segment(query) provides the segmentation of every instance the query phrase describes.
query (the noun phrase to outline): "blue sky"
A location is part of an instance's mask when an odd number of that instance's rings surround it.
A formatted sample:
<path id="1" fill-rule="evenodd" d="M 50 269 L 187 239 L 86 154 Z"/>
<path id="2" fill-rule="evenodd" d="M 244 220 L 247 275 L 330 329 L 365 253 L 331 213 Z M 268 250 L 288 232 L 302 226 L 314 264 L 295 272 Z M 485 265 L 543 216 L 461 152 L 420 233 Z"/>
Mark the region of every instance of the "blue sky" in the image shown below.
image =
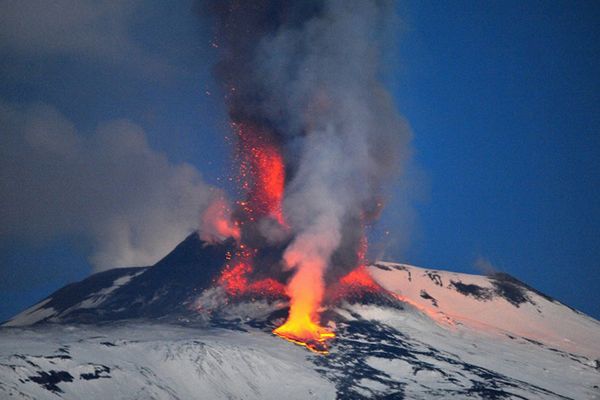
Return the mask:
<path id="1" fill-rule="evenodd" d="M 396 182 L 390 188 L 390 200 L 378 232 L 389 230 L 391 237 L 401 236 L 385 249 L 386 258 L 426 267 L 480 273 L 481 260 L 596 318 L 600 318 L 600 268 L 600 131 L 599 4 L 592 2 L 445 2 L 410 1 L 398 3 L 399 22 L 396 39 L 386 55 L 385 80 L 413 130 L 414 165 L 409 175 L 410 183 Z M 46 41 L 46 31 L 28 33 L 4 24 L 0 42 L 0 101 L 19 111 L 22 121 L 38 114 L 34 105 L 42 103 L 71 123 L 81 140 L 94 137 L 98 126 L 117 119 L 125 119 L 141 128 L 151 150 L 168 158 L 167 174 L 170 178 L 183 162 L 198 170 L 206 184 L 219 185 L 230 169 L 228 150 L 222 134 L 226 126 L 226 115 L 210 69 L 215 57 L 206 28 L 194 13 L 192 3 L 179 2 L 173 7 L 156 2 L 116 5 L 108 4 L 73 10 L 72 23 Z M 0 231 L 0 320 L 8 317 L 71 281 L 82 279 L 94 270 L 89 260 L 95 238 L 73 228 L 39 233 L 32 229 Z M 107 27 L 89 28 L 76 20 L 112 21 Z M 2 121 L 3 136 L 27 130 Z M 57 26 L 62 17 L 47 10 L 47 26 Z M 408 214 L 402 206 L 408 195 L 414 212 Z M 371 241 L 387 242 L 376 232 Z"/>
<path id="2" fill-rule="evenodd" d="M 483 256 L 496 267 L 573 306 L 600 317 L 600 303 L 597 289 L 600 285 L 600 139 L 598 130 L 600 119 L 599 4 L 591 2 L 449 2 L 413 2 L 401 8 L 409 27 L 400 44 L 401 77 L 394 86 L 400 108 L 412 125 L 417 159 L 429 180 L 429 195 L 418 207 L 420 232 L 407 256 L 410 263 L 473 272 L 473 260 Z"/>

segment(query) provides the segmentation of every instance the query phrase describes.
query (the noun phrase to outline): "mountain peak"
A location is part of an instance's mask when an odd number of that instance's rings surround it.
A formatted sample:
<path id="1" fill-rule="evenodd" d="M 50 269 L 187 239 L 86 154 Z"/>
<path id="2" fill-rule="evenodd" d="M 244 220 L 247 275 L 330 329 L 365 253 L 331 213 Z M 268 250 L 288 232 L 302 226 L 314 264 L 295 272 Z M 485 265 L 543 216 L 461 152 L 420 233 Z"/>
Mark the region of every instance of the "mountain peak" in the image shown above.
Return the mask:
<path id="1" fill-rule="evenodd" d="M 75 399 L 98 390 L 98 397 L 114 397 L 121 393 L 138 393 L 157 398 L 280 398 L 273 381 L 294 389 L 288 398 L 356 399 L 383 398 L 575 399 L 600 397 L 597 385 L 600 369 L 600 322 L 559 303 L 505 273 L 488 276 L 464 274 L 381 261 L 364 268 L 370 287 L 377 287 L 376 292 L 354 290 L 352 284 L 325 303 L 328 308 L 321 313 L 321 323 L 336 333 L 327 357 L 312 354 L 271 334 L 288 316 L 287 299 L 249 296 L 231 297 L 215 283 L 235 243 L 208 244 L 193 233 L 153 267 L 111 269 L 65 287 L 7 322 L 0 332 L 0 396 Z"/>

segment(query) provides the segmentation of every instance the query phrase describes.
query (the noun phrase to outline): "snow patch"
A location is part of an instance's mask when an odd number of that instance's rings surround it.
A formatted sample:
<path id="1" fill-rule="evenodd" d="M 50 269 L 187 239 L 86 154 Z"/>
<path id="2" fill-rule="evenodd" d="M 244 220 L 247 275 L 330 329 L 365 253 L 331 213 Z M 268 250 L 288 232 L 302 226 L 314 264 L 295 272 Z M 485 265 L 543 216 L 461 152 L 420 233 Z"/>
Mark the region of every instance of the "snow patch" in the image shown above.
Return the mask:
<path id="1" fill-rule="evenodd" d="M 2 326 L 9 327 L 32 325 L 44 319 L 55 315 L 56 311 L 52 307 L 44 308 L 44 306 L 52 300 L 52 298 L 48 298 L 39 303 L 38 303 L 22 312 L 3 324 Z"/>
<path id="2" fill-rule="evenodd" d="M 473 329 L 490 334 L 509 334 L 530 339 L 547 346 L 593 358 L 600 358 L 600 322 L 549 299 L 511 281 L 501 282 L 491 277 L 420 268 L 406 265 L 386 262 L 379 262 L 368 268 L 374 280 L 387 290 L 442 325 L 467 325 Z M 432 304 L 431 298 L 435 299 L 436 306 Z"/>

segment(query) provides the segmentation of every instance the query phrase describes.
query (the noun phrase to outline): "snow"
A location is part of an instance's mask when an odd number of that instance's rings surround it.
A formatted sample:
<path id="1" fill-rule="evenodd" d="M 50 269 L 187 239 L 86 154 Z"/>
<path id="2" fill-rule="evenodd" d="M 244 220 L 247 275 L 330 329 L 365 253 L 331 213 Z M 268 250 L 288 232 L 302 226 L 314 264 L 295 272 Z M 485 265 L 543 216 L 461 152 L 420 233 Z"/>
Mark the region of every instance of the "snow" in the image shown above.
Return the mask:
<path id="1" fill-rule="evenodd" d="M 55 326 L 44 331 L 32 329 L 3 329 L 0 335 L 0 398 L 11 396 L 19 398 L 56 398 L 56 393 L 64 399 L 101 398 L 128 399 L 280 399 L 283 392 L 288 399 L 330 399 L 335 397 L 335 387 L 314 370 L 310 360 L 314 356 L 303 349 L 263 333 L 248 333 L 219 330 L 201 330 L 171 325 L 149 323 L 141 324 L 133 323 L 107 327 L 82 326 L 69 328 Z M 54 393 L 32 380 L 41 371 L 64 371 L 74 378 L 71 382 L 61 382 L 56 384 L 61 392 Z M 97 378 L 86 379 L 81 376 L 92 376 L 95 371 L 106 371 Z M 19 355 L 12 353 L 19 348 Z"/>
<path id="2" fill-rule="evenodd" d="M 2 325 L 6 327 L 29 326 L 44 320 L 48 320 L 59 321 L 62 316 L 67 315 L 75 310 L 96 308 L 106 301 L 118 289 L 126 285 L 134 278 L 145 272 L 145 270 L 140 271 L 125 275 L 114 280 L 111 285 L 96 292 L 90 294 L 82 301 L 73 306 L 59 312 L 52 307 L 45 306 L 53 300 L 52 296 L 48 298 L 20 313 Z"/>
<path id="3" fill-rule="evenodd" d="M 511 389 L 511 393 L 530 399 L 565 398 L 580 399 L 600 398 L 600 390 L 593 386 L 600 384 L 600 373 L 591 359 L 562 352 L 530 342 L 522 338 L 512 339 L 503 334 L 474 330 L 468 326 L 460 325 L 453 328 L 432 320 L 417 309 L 408 308 L 404 313 L 375 306 L 357 305 L 345 305 L 346 312 L 372 322 L 382 323 L 399 331 L 404 335 L 402 340 L 409 341 L 415 360 L 373 355 L 365 359 L 369 366 L 388 375 L 392 380 L 405 383 L 406 398 L 435 398 L 437 390 L 444 394 L 442 399 L 458 387 L 466 387 L 479 378 L 459 365 L 456 361 L 497 373 L 509 382 L 517 382 L 519 387 Z M 541 389 L 538 393 L 532 393 L 526 386 Z M 442 356 L 432 357 L 430 349 L 434 349 Z M 421 368 L 422 364 L 434 366 L 434 368 Z"/>
<path id="4" fill-rule="evenodd" d="M 23 326 L 32 325 L 48 317 L 52 316 L 57 312 L 51 307 L 44 308 L 44 306 L 52 300 L 52 298 L 47 298 L 22 312 L 2 325 L 7 327 L 16 326 Z"/>
<path id="5" fill-rule="evenodd" d="M 488 300 L 479 300 L 469 295 L 464 295 L 452 287 L 452 282 L 460 282 L 466 285 L 475 285 L 480 288 L 493 290 L 489 277 L 427 269 L 399 264 L 380 262 L 387 270 L 373 266 L 369 267 L 369 272 L 380 285 L 414 306 L 441 323 L 467 325 L 476 330 L 496 333 L 501 332 L 534 340 L 567 352 L 571 352 L 593 358 L 600 358 L 600 323 L 557 302 L 556 303 L 528 290 L 527 295 L 531 301 L 522 303 L 517 307 L 502 297 L 494 297 Z M 422 292 L 435 299 L 437 307 L 433 305 L 431 300 L 423 297 Z"/>
<path id="6" fill-rule="evenodd" d="M 522 286 L 499 287 L 495 278 L 421 268 L 391 263 L 378 263 L 368 268 L 374 279 L 396 299 L 392 304 L 376 300 L 339 304 L 327 310 L 330 320 L 325 322 L 337 332 L 328 356 L 317 355 L 271 334 L 271 329 L 285 314 L 286 303 L 261 301 L 230 302 L 222 289 L 212 287 L 194 294 L 187 303 L 193 310 L 162 322 L 140 318 L 99 323 L 95 325 L 67 324 L 62 317 L 75 310 L 97 307 L 121 292 L 139 272 L 130 273 L 76 298 L 84 300 L 57 315 L 49 298 L 20 314 L 0 329 L 0 398 L 51 399 L 294 399 L 366 399 L 376 397 L 419 399 L 473 398 L 480 399 L 600 399 L 600 322 Z M 145 297 L 135 289 L 127 302 L 117 302 L 116 307 L 127 307 L 136 297 L 162 300 L 160 293 Z M 49 317 L 53 323 L 27 327 Z"/>
<path id="7" fill-rule="evenodd" d="M 139 275 L 145 272 L 145 270 L 120 277 L 114 280 L 111 286 L 102 289 L 97 292 L 90 294 L 86 299 L 79 303 L 65 310 L 62 314 L 68 314 L 74 310 L 83 309 L 88 309 L 98 307 L 108 299 L 110 295 L 118 289 L 130 282 L 134 278 Z"/>

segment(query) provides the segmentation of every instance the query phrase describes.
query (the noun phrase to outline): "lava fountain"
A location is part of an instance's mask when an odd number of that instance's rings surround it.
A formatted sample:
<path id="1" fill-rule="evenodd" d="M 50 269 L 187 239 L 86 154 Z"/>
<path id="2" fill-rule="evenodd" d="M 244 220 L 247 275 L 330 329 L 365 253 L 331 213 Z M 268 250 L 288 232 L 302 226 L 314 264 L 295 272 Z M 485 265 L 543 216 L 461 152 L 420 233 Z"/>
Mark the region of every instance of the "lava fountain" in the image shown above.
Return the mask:
<path id="1" fill-rule="evenodd" d="M 229 256 L 218 282 L 230 296 L 263 295 L 288 297 L 290 305 L 287 320 L 272 333 L 318 352 L 326 353 L 328 342 L 336 336 L 321 319 L 321 311 L 333 287 L 337 292 L 377 290 L 365 269 L 354 270 L 363 264 L 366 251 L 364 227 L 378 217 L 385 180 L 394 177 L 409 154 L 410 133 L 396 110 L 391 96 L 381 82 L 380 53 L 390 45 L 385 43 L 385 28 L 393 25 L 395 3 L 390 0 L 317 0 L 305 2 L 218 0 L 205 0 L 204 4 L 215 29 L 211 42 L 218 58 L 214 73 L 222 88 L 235 138 L 239 196 L 227 215 L 222 204 L 209 208 L 213 215 L 204 218 L 204 225 L 216 225 L 203 230 L 221 239 L 227 235 L 236 239 L 237 247 Z"/>
<path id="2" fill-rule="evenodd" d="M 284 217 L 282 204 L 285 187 L 285 168 L 283 159 L 273 137 L 268 131 L 249 124 L 233 123 L 232 127 L 236 135 L 239 167 L 239 185 L 243 192 L 245 199 L 237 203 L 240 209 L 240 220 L 235 222 L 243 228 L 255 226 L 265 219 L 273 219 L 284 232 L 289 229 Z M 286 322 L 272 332 L 278 336 L 295 343 L 300 344 L 315 352 L 327 353 L 326 341 L 334 337 L 334 333 L 320 325 L 318 312 L 323 296 L 323 277 L 313 271 L 323 271 L 325 266 L 313 265 L 313 268 L 298 270 L 288 283 L 285 293 L 290 299 L 290 311 Z M 257 292 L 261 294 L 273 294 L 281 291 L 281 284 L 270 278 L 250 282 L 248 277 L 254 272 L 254 261 L 253 256 L 258 250 L 244 243 L 242 239 L 235 257 L 236 261 L 232 268 L 226 266 L 220 281 L 230 294 L 251 294 Z M 289 265 L 296 265 L 300 257 L 294 257 L 293 252 L 287 252 L 285 262 Z M 323 262 L 319 258 L 312 263 Z M 251 232 L 252 228 L 244 231 Z"/>
<path id="3" fill-rule="evenodd" d="M 246 200 L 238 203 L 243 209 L 250 222 L 255 222 L 261 218 L 267 216 L 273 217 L 280 225 L 285 226 L 282 208 L 285 182 L 285 166 L 280 151 L 266 130 L 247 124 L 233 122 L 232 126 L 237 138 L 237 151 L 240 168 L 239 173 L 239 181 L 241 189 L 245 192 Z"/>

